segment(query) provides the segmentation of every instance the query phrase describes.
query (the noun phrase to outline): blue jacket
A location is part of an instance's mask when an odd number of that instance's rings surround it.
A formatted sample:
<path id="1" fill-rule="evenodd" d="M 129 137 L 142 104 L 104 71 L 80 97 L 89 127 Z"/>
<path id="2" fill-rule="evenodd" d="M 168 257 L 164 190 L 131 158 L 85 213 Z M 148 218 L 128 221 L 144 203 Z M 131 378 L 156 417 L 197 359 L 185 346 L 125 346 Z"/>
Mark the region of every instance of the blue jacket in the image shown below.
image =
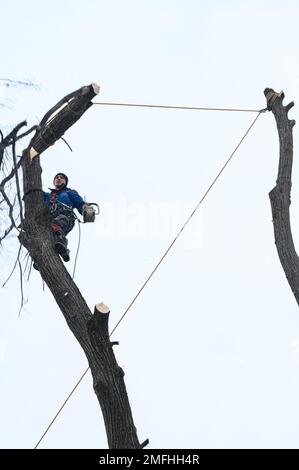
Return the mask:
<path id="1" fill-rule="evenodd" d="M 44 200 L 47 205 L 52 209 L 56 201 L 57 204 L 57 209 L 59 209 L 59 202 L 66 205 L 71 209 L 77 209 L 82 216 L 84 202 L 83 198 L 79 195 L 77 191 L 66 187 L 60 190 L 52 189 L 51 193 L 47 192 L 44 192 Z"/>

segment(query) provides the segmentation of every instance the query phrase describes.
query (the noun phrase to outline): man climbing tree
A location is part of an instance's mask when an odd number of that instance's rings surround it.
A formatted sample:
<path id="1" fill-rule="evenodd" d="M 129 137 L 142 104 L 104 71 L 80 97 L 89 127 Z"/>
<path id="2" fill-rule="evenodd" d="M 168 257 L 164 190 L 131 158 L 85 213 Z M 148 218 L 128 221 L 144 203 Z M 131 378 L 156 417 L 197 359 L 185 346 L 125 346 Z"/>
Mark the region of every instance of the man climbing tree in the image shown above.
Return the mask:
<path id="1" fill-rule="evenodd" d="M 65 174 L 58 173 L 54 180 L 55 190 L 45 194 L 42 189 L 40 155 L 58 140 L 92 105 L 91 99 L 99 92 L 99 86 L 93 83 L 67 95 L 48 111 L 38 125 L 19 135 L 20 130 L 26 125 L 25 121 L 17 125 L 6 137 L 0 130 L 0 172 L 3 178 L 0 182 L 1 204 L 7 204 L 7 225 L 0 232 L 0 243 L 11 234 L 17 232 L 20 245 L 16 264 L 21 264 L 20 257 L 21 250 L 26 249 L 40 271 L 43 280 L 51 292 L 69 327 L 84 351 L 93 379 L 93 386 L 103 414 L 109 448 L 118 449 L 139 449 L 147 445 L 148 441 L 139 442 L 124 382 L 124 371 L 118 366 L 113 349 L 117 342 L 111 342 L 108 328 L 109 308 L 102 303 L 97 303 L 92 313 L 74 281 L 57 255 L 57 235 L 53 235 L 53 224 L 56 224 L 56 232 L 63 238 L 73 227 L 72 215 L 74 207 L 84 214 L 83 200 L 76 192 L 67 188 L 68 179 Z M 20 158 L 16 153 L 16 142 L 33 132 L 35 132 Z M 4 173 L 5 168 L 3 162 L 7 155 L 7 151 L 11 149 L 12 167 L 8 175 Z M 64 203 L 68 206 L 68 212 L 55 213 L 55 208 L 51 216 L 49 225 L 49 209 Z M 23 170 L 23 192 L 19 180 L 18 169 Z M 15 179 L 16 187 L 16 195 L 11 193 L 11 179 Z M 44 433 L 34 448 L 39 445 L 45 434 Z M 88 216 L 86 221 L 93 221 L 93 216 Z M 62 242 L 66 254 L 66 243 Z"/>
<path id="2" fill-rule="evenodd" d="M 55 236 L 55 250 L 63 259 L 66 263 L 70 260 L 69 251 L 67 247 L 68 243 L 66 236 L 73 228 L 75 223 L 76 218 L 73 209 L 77 209 L 80 214 L 83 214 L 84 201 L 77 191 L 67 187 L 68 181 L 68 177 L 63 173 L 57 173 L 53 181 L 55 188 L 50 191 L 52 192 L 44 192 L 44 199 L 49 207 L 50 218 L 51 224 L 51 228 Z"/>

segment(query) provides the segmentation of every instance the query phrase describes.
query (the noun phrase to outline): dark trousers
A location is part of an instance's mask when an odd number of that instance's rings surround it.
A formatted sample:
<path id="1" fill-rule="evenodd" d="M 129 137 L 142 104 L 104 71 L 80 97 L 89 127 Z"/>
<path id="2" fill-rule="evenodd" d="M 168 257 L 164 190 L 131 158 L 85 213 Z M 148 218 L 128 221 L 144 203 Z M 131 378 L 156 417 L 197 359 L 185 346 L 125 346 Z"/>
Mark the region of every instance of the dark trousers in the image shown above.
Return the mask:
<path id="1" fill-rule="evenodd" d="M 56 233 L 61 233 L 64 238 L 73 228 L 75 224 L 75 217 L 74 212 L 66 209 L 60 209 L 62 210 L 57 210 L 52 213 L 50 213 L 50 217 L 52 228 L 52 230 Z"/>

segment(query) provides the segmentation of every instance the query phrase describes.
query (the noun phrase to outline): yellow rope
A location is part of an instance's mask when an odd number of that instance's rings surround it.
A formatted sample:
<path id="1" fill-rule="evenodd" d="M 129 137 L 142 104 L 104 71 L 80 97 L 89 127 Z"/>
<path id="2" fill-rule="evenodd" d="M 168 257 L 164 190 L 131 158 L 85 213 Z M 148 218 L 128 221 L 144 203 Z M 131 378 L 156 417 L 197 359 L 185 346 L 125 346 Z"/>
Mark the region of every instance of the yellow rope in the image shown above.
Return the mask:
<path id="1" fill-rule="evenodd" d="M 247 109 L 224 108 L 199 107 L 183 106 L 163 105 L 143 104 L 123 103 L 101 102 L 92 102 L 96 105 L 109 106 L 113 106 L 136 107 L 154 108 L 175 109 L 192 110 L 213 111 L 217 111 L 238 112 L 250 112 L 259 113 L 265 110 Z"/>
<path id="2" fill-rule="evenodd" d="M 241 139 L 214 179 L 190 215 L 181 228 L 178 233 L 169 246 L 156 265 L 133 299 L 109 335 L 111 336 L 132 306 L 153 275 L 156 271 L 169 252 L 174 244 L 185 228 L 214 185 L 230 161 L 244 140 L 259 117 L 261 113 L 260 111 L 254 120 Z"/>
<path id="3" fill-rule="evenodd" d="M 143 290 L 150 280 L 177 240 L 189 222 L 212 188 L 244 140 L 256 122 L 260 115 L 264 110 L 260 110 L 254 120 L 246 131 L 241 139 L 238 143 L 235 148 L 218 173 L 200 200 L 197 204 L 194 209 L 181 228 L 178 233 L 169 246 L 156 265 L 147 278 L 119 320 L 110 333 L 109 339 L 128 312 Z M 89 366 L 81 376 L 72 390 L 50 423 L 34 448 L 36 449 L 54 422 L 82 380 L 89 370 Z"/>
<path id="4" fill-rule="evenodd" d="M 52 425 L 64 407 L 69 399 L 85 376 L 89 369 L 89 367 L 88 367 L 77 382 L 76 384 L 65 400 L 61 407 L 59 409 L 54 417 L 48 426 L 39 440 L 35 446 L 34 449 L 38 449 L 37 448 Z"/>

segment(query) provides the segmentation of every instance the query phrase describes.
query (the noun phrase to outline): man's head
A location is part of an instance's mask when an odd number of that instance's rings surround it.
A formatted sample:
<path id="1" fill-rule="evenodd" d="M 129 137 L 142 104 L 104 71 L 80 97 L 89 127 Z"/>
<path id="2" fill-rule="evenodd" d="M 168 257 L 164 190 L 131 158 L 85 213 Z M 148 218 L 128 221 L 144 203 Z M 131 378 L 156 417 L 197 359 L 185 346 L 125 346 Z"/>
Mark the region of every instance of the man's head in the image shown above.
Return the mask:
<path id="1" fill-rule="evenodd" d="M 54 184 L 56 189 L 60 189 L 67 186 L 68 182 L 68 177 L 63 173 L 57 173 L 54 178 L 53 183 Z"/>

